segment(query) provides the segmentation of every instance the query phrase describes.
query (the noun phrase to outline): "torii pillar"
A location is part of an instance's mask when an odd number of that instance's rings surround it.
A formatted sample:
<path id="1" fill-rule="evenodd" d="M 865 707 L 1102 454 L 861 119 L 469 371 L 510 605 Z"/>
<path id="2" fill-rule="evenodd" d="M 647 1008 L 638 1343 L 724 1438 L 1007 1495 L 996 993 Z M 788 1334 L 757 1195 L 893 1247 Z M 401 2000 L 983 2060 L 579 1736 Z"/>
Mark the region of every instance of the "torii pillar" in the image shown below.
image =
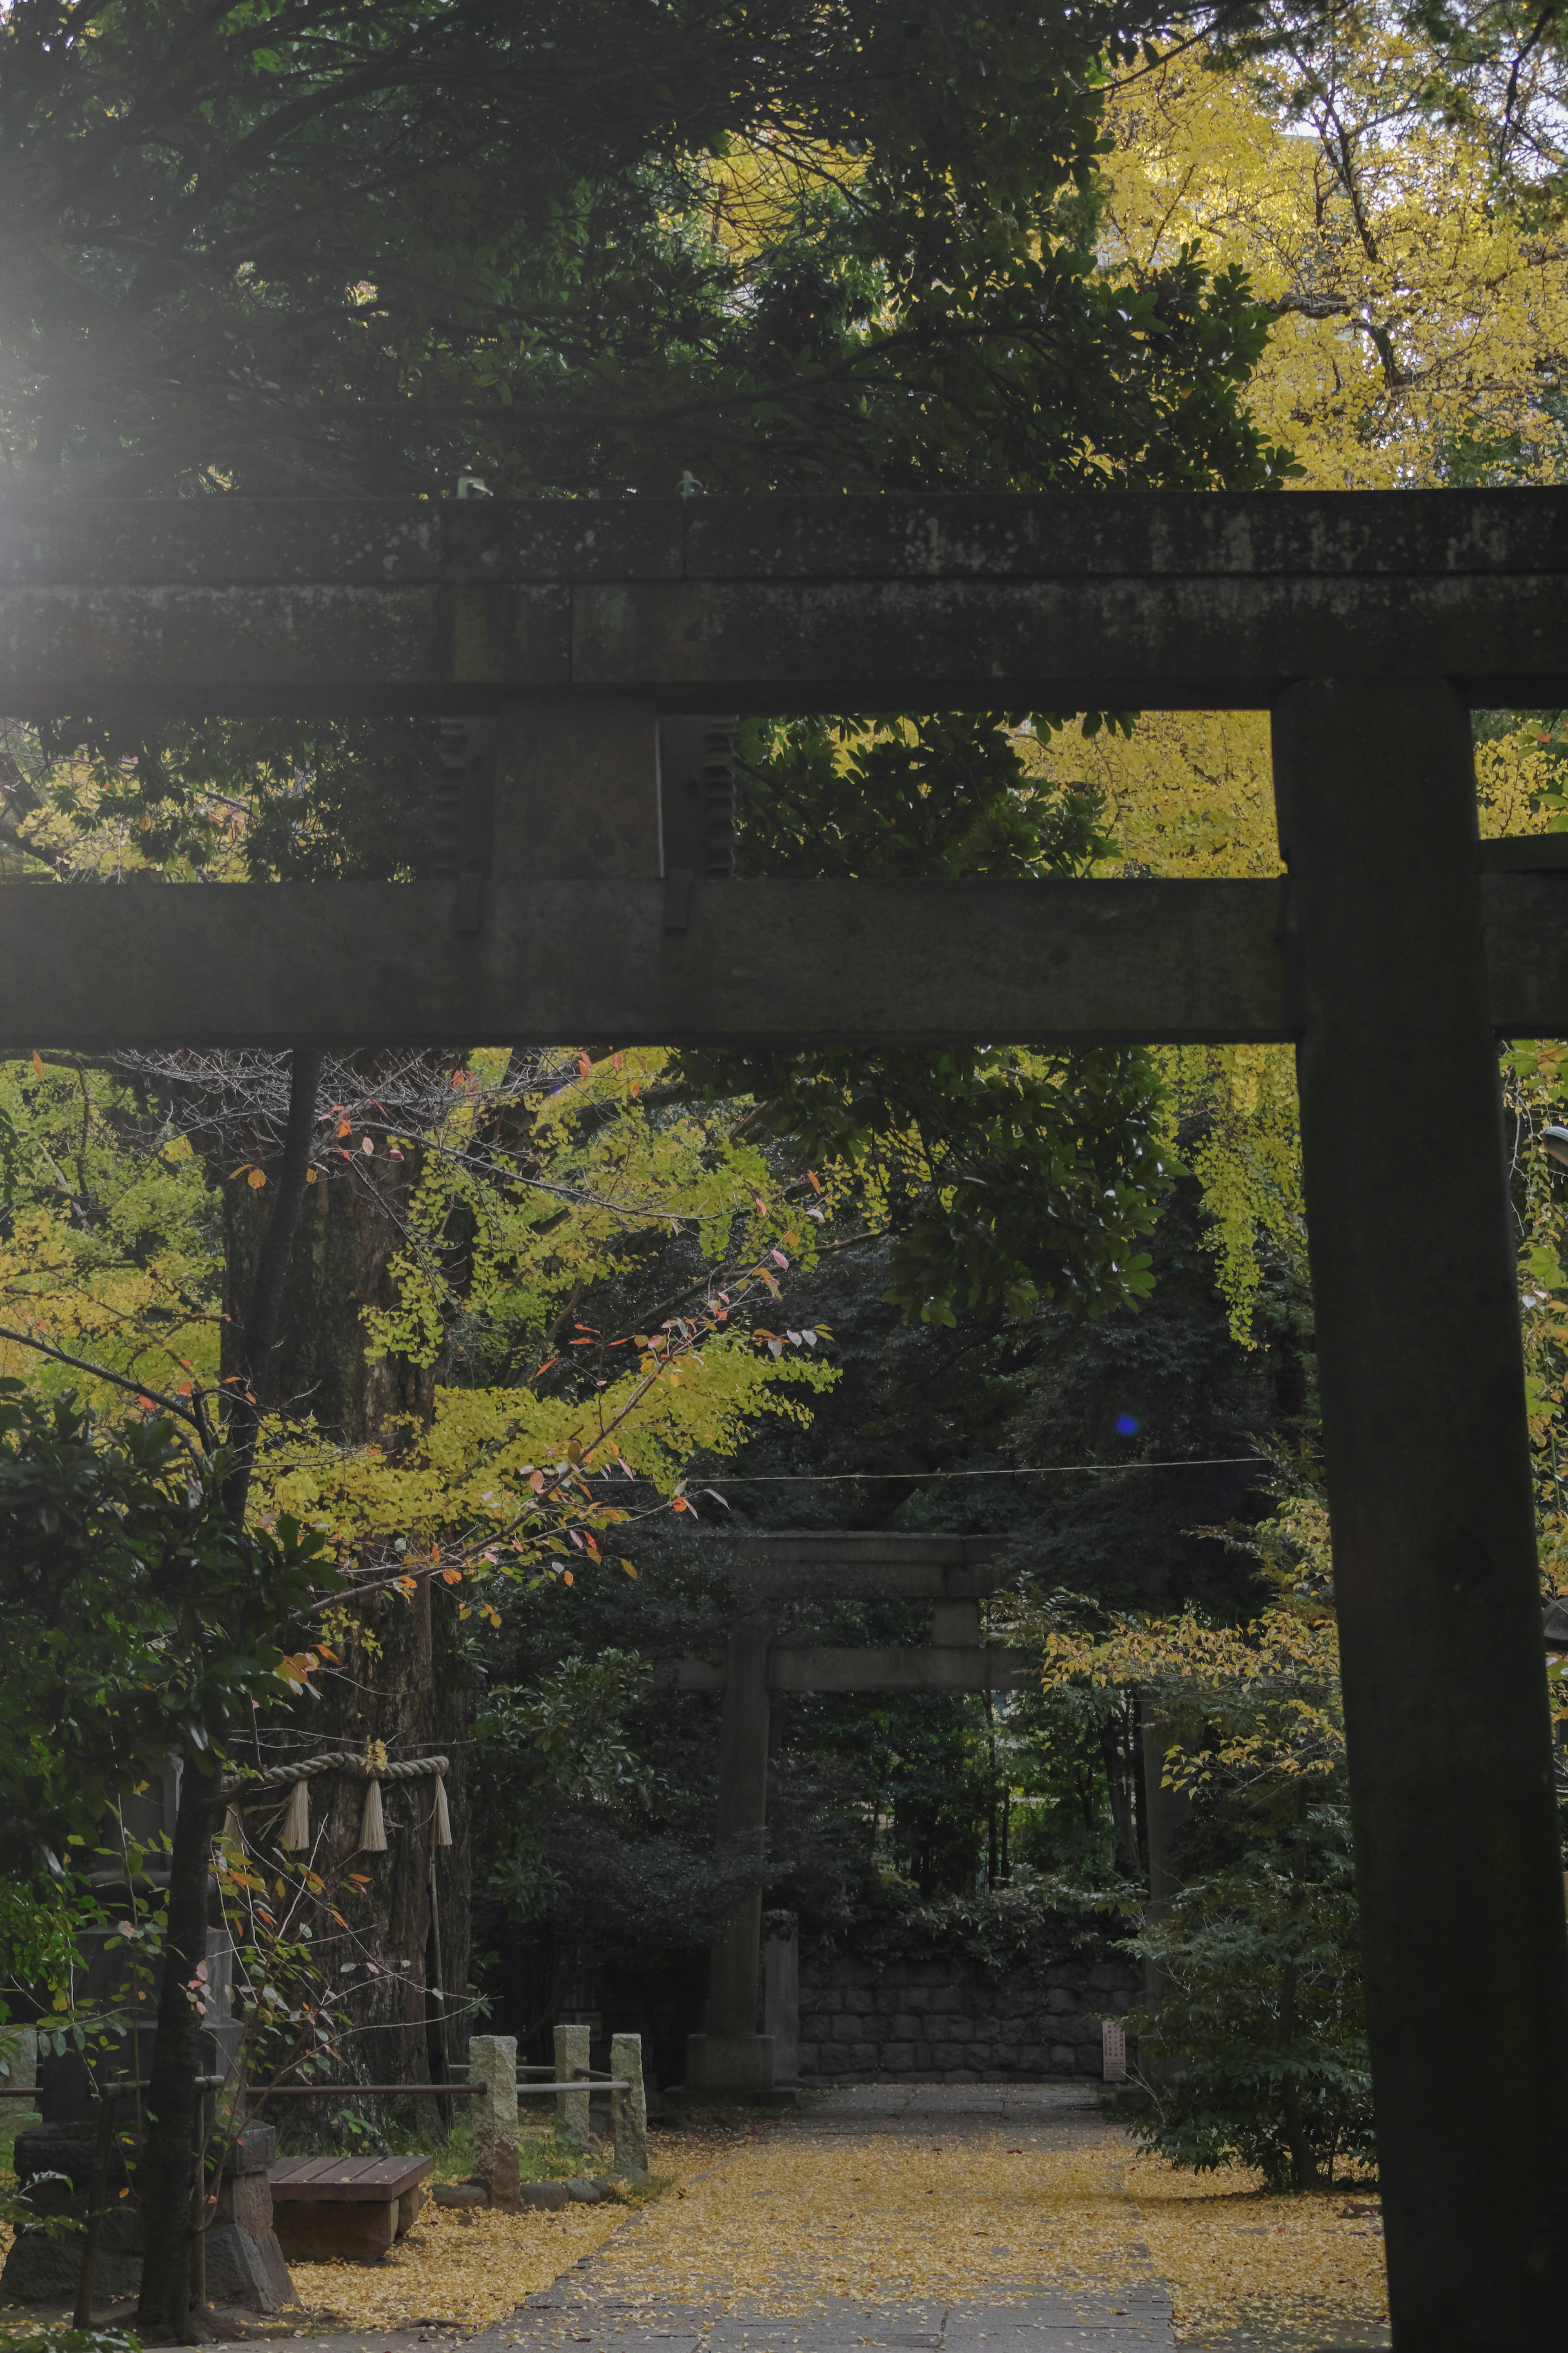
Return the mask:
<path id="1" fill-rule="evenodd" d="M 1281 845 L 1289 873 L 1286 938 L 1293 989 L 1304 1178 L 1375 2109 L 1395 2345 L 1423 2353 L 1490 2353 L 1543 2344 L 1568 2238 L 1560 2087 L 1568 2077 L 1563 1920 L 1515 1261 L 1496 1036 L 1490 1011 L 1471 727 L 1467 700 L 1440 676 L 1294 682 L 1273 703 L 1273 756 Z M 1486 2063 L 1464 2064 L 1461 2023 L 1468 2012 L 1486 2019 Z M 1455 2263 L 1456 2201 L 1463 2200 L 1466 2242 L 1500 2258 Z M 1449 2196 L 1434 2195 L 1433 2152 L 1446 2151 Z M 1413 1966 L 1418 1945 L 1443 1967 Z"/>
<path id="2" fill-rule="evenodd" d="M 686 2086 L 688 2094 L 709 2092 L 732 2097 L 766 2097 L 774 2092 L 774 2036 L 756 2031 L 763 1894 L 760 1879 L 735 1899 L 710 1947 L 706 2032 L 688 2037 Z M 764 1846 L 770 1708 L 769 1678 L 770 1629 L 763 1619 L 752 1613 L 737 1620 L 728 1635 L 721 1733 L 716 1852 L 719 1861 L 761 1861 Z"/>

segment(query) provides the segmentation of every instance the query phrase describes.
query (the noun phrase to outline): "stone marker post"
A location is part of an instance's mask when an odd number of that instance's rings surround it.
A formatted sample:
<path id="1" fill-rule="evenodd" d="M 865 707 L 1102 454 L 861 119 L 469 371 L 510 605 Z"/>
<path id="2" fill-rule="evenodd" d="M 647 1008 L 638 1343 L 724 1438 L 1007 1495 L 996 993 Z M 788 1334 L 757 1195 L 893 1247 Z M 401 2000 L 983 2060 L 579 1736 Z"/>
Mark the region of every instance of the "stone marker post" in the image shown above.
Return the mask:
<path id="1" fill-rule="evenodd" d="M 763 2031 L 773 2041 L 775 2083 L 781 2085 L 794 2084 L 798 2074 L 799 2016 L 799 1969 L 798 1921 L 794 1913 L 775 1912 L 768 1917 L 768 1933 L 763 1944 Z"/>
<path id="2" fill-rule="evenodd" d="M 642 2040 L 640 2034 L 622 2033 L 611 2037 L 610 2073 L 613 2079 L 628 2081 L 631 2088 L 627 2093 L 612 2094 L 612 2111 L 615 2126 L 615 2163 L 616 2171 L 628 2179 L 643 2179 L 647 2172 L 647 2105 L 642 2063 Z"/>
<path id="3" fill-rule="evenodd" d="M 520 2208 L 518 2143 L 517 2039 L 510 2036 L 472 2036 L 469 2048 L 469 2084 L 486 2086 L 486 2095 L 475 2100 L 476 2174 L 489 2184 L 492 2207 L 510 2211 Z"/>
<path id="4" fill-rule="evenodd" d="M 554 2064 L 557 2083 L 571 2082 L 575 2070 L 589 2067 L 590 2029 L 586 2024 L 557 2024 L 553 2031 Z M 556 2094 L 555 2128 L 558 2134 L 579 2146 L 588 2147 L 591 2141 L 589 2089 L 585 2082 L 581 2092 L 561 2092 Z"/>
<path id="5" fill-rule="evenodd" d="M 216 2205 L 212 2225 L 205 2234 L 205 2296 L 217 2302 L 247 2306 L 265 2314 L 298 2302 L 276 2231 L 268 2173 L 276 2156 L 276 2130 L 271 2126 L 249 2124 L 227 2153 L 216 2189 Z"/>

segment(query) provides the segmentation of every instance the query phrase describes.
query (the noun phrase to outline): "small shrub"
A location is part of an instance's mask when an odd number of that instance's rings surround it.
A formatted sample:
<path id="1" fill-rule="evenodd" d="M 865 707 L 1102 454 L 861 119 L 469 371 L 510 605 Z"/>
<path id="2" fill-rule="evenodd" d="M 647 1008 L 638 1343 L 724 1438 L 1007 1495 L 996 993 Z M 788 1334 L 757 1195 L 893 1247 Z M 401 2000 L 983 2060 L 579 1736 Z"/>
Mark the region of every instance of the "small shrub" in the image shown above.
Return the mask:
<path id="1" fill-rule="evenodd" d="M 1356 1910 L 1347 1847 L 1319 1847 L 1315 1879 L 1284 1867 L 1280 1851 L 1250 1853 L 1240 1864 L 1183 1889 L 1166 1916 L 1129 1947 L 1168 1973 L 1156 2021 L 1140 2011 L 1127 2021 L 1132 2031 L 1157 2035 L 1162 2064 L 1142 2070 L 1154 2104 L 1131 2127 L 1170 2161 L 1202 2171 L 1235 2164 L 1260 2169 L 1271 2189 L 1303 2192 L 1332 2182 L 1336 2164 L 1363 2174 L 1375 2167 L 1370 2070 L 1363 2027 Z"/>

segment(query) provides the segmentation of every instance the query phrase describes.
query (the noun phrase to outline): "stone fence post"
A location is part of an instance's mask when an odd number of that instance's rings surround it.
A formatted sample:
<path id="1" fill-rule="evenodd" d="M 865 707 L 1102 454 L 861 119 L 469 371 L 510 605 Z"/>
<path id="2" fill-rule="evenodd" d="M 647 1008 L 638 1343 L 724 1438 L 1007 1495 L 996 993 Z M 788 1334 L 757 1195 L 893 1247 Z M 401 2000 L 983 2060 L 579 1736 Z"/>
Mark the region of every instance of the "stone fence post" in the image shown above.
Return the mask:
<path id="1" fill-rule="evenodd" d="M 468 2083 L 485 2086 L 487 2095 L 475 2099 L 474 2132 L 477 2176 L 488 2183 L 492 2207 L 510 2211 L 519 2210 L 519 2131 L 517 2089 L 517 2041 L 515 2037 L 478 2035 L 470 2037 Z"/>
<path id="2" fill-rule="evenodd" d="M 574 2070 L 589 2067 L 590 2029 L 586 2024 L 557 2024 L 553 2031 L 554 2064 L 557 2083 L 571 2082 Z M 591 2141 L 589 2089 L 585 2082 L 582 2091 L 556 2094 L 555 2129 L 561 2136 L 578 2146 L 588 2147 Z"/>
<path id="3" fill-rule="evenodd" d="M 615 2163 L 616 2171 L 628 2179 L 644 2179 L 647 2171 L 646 2094 L 642 2065 L 642 2040 L 640 2034 L 622 2033 L 612 2036 L 609 2072 L 613 2079 L 629 2081 L 629 2092 L 611 2094 L 615 2131 Z"/>

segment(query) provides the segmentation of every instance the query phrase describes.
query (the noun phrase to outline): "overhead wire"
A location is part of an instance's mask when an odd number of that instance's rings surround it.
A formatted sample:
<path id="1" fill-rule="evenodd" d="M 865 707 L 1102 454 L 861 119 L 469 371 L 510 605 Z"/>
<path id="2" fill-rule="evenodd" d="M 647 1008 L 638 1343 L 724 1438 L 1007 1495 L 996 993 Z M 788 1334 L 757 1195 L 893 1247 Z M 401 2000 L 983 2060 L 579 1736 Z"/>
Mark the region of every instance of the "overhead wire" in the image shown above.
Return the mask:
<path id="1" fill-rule="evenodd" d="M 1059 1475 L 1082 1472 L 1105 1473 L 1171 1468 L 1268 1466 L 1268 1458 L 1258 1456 L 1212 1458 L 1131 1459 L 1125 1461 L 1001 1467 L 982 1470 L 777 1474 L 702 1474 L 702 1486 L 744 1484 L 907 1482 L 921 1483 L 938 1480 L 965 1480 Z M 595 1474 L 608 1479 L 613 1474 L 607 1470 Z M 655 1483 L 642 1479 L 637 1483 Z"/>

